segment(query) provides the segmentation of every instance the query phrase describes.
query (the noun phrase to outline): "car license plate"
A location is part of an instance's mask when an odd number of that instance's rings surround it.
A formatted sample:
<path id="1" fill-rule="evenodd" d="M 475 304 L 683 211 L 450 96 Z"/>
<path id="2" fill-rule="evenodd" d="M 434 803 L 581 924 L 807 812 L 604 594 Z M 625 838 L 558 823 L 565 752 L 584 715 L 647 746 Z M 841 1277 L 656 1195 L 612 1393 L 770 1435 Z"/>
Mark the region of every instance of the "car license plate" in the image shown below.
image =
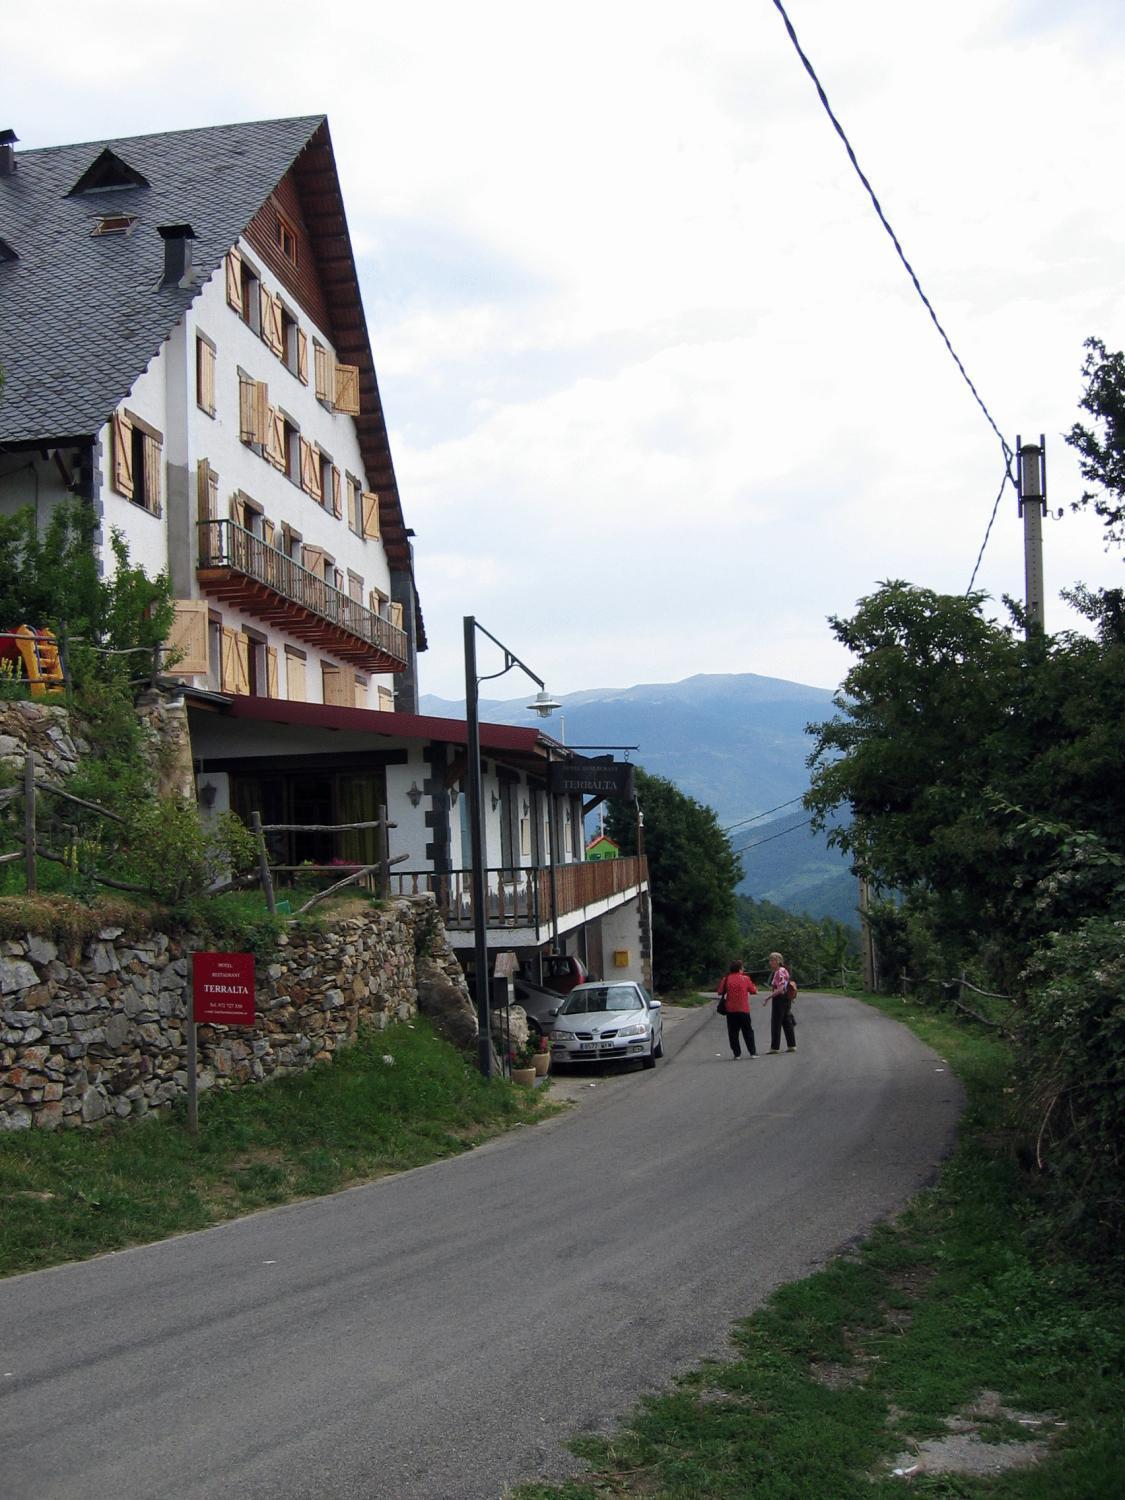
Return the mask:
<path id="1" fill-rule="evenodd" d="M 583 1051 L 594 1051 L 598 1050 L 598 1044 L 592 1041 L 579 1043 L 578 1050 Z"/>

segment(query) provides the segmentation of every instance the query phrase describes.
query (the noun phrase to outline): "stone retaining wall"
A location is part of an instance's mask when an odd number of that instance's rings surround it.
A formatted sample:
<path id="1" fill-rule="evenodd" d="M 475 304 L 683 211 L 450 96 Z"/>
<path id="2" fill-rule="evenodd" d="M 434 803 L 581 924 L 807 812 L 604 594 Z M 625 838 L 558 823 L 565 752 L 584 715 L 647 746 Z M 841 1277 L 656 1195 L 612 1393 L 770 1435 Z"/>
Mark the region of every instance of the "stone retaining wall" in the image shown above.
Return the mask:
<path id="1" fill-rule="evenodd" d="M 50 784 L 59 784 L 76 770 L 79 756 L 90 754 L 90 747 L 83 739 L 72 734 L 70 715 L 65 706 L 39 701 L 0 702 L 0 764 L 22 775 L 27 752 L 31 750 L 39 777 Z"/>
<path id="2" fill-rule="evenodd" d="M 89 1125 L 108 1116 L 141 1116 L 186 1092 L 186 987 L 188 950 L 205 945 L 155 932 L 128 940 L 119 928 L 105 928 L 77 955 L 64 955 L 53 941 L 33 935 L 0 943 L 0 1129 Z M 340 919 L 320 931 L 282 936 L 276 955 L 257 964 L 257 1020 L 254 1029 L 199 1026 L 199 1089 L 255 1082 L 330 1060 L 336 1050 L 354 1041 L 361 1025 L 383 1026 L 416 1013 L 419 969 L 444 975 L 471 1014 L 464 978 L 446 939 L 432 896 L 401 900 L 357 918 Z"/>

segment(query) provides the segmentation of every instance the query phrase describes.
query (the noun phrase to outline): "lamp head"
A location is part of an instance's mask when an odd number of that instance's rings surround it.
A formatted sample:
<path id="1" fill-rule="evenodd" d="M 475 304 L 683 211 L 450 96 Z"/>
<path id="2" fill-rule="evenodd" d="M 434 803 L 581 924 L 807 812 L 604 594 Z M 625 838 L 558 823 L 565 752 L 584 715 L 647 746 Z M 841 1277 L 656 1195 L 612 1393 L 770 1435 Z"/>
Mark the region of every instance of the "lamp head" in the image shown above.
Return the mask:
<path id="1" fill-rule="evenodd" d="M 527 705 L 528 710 L 535 712 L 538 716 L 545 719 L 555 710 L 561 706 L 559 702 L 553 699 L 548 690 L 542 689 L 537 693 L 533 702 Z"/>

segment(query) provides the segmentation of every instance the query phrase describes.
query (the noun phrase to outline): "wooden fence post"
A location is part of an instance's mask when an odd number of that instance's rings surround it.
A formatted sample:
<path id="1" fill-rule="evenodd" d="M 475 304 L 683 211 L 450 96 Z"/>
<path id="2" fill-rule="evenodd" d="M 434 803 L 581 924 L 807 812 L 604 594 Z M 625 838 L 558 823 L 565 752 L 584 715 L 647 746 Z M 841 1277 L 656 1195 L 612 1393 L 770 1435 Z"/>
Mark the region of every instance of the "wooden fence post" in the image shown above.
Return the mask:
<path id="1" fill-rule="evenodd" d="M 262 826 L 260 813 L 255 809 L 251 814 L 251 827 L 256 839 L 258 848 L 259 871 L 263 890 L 266 896 L 267 908 L 271 914 L 276 914 L 276 902 L 274 888 Z"/>
<path id="2" fill-rule="evenodd" d="M 379 809 L 378 849 L 379 856 L 378 893 L 381 900 L 388 900 L 390 892 L 390 875 L 389 836 L 387 822 L 387 808 L 382 804 Z"/>
<path id="3" fill-rule="evenodd" d="M 26 755 L 24 772 L 26 892 L 30 894 L 37 892 L 36 801 L 34 757 L 30 752 Z"/>

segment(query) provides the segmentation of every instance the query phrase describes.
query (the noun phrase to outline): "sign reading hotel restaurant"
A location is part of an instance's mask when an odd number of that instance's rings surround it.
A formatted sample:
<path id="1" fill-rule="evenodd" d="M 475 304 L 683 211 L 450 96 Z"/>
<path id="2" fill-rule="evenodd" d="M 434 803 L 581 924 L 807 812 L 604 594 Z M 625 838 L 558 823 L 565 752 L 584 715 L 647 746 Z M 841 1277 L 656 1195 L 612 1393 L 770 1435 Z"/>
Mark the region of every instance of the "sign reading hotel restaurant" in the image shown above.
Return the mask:
<path id="1" fill-rule="evenodd" d="M 565 763 L 554 762 L 549 765 L 547 787 L 549 792 L 556 795 L 572 794 L 626 800 L 634 800 L 634 765 L 626 763 L 615 763 L 610 760 L 579 760 Z"/>
<path id="2" fill-rule="evenodd" d="M 199 1023 L 252 1026 L 255 1018 L 255 963 L 254 954 L 197 952 L 193 957 L 193 996 L 194 1022 Z"/>

